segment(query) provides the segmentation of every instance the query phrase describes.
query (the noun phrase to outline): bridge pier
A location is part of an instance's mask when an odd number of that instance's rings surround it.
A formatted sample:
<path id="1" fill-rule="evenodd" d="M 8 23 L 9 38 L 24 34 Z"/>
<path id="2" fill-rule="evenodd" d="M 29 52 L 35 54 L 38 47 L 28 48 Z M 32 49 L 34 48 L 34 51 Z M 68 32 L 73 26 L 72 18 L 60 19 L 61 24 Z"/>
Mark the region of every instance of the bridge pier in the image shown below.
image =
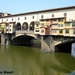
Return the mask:
<path id="1" fill-rule="evenodd" d="M 5 45 L 5 38 L 3 33 L 1 33 L 1 45 Z"/>
<path id="2" fill-rule="evenodd" d="M 53 38 L 51 36 L 47 35 L 48 36 L 44 35 L 46 36 L 41 36 L 41 52 L 54 52 L 55 51 L 55 47 Z"/>
<path id="3" fill-rule="evenodd" d="M 1 33 L 1 45 L 10 45 L 11 40 L 9 39 L 11 39 L 11 35 L 7 34 Z"/>

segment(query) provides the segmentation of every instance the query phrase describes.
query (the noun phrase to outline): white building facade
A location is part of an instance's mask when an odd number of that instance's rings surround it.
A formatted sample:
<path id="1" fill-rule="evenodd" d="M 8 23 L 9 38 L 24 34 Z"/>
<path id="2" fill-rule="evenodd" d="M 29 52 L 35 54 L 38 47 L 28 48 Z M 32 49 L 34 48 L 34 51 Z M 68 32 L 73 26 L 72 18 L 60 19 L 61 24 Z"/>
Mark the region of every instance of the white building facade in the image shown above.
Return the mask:
<path id="1" fill-rule="evenodd" d="M 4 23 L 7 24 L 9 24 L 5 27 L 6 29 L 6 33 L 13 33 L 14 32 L 14 28 L 13 28 L 15 24 L 16 26 L 18 22 L 19 25 L 18 30 L 22 30 L 26 28 L 27 28 L 28 31 L 29 29 L 32 30 L 35 30 L 33 31 L 37 34 L 39 34 L 40 31 L 38 32 L 38 28 L 40 30 L 40 29 L 41 25 L 39 25 L 41 24 L 37 25 L 35 23 L 37 20 L 39 23 L 40 19 L 56 18 L 66 17 L 66 21 L 71 21 L 71 20 L 75 21 L 75 6 L 71 6 L 69 7 L 57 8 L 53 9 L 45 10 L 38 11 L 25 13 L 12 15 L 6 16 L 0 18 L 0 24 Z M 33 25 L 36 25 L 34 26 L 31 28 L 29 28 Z"/>

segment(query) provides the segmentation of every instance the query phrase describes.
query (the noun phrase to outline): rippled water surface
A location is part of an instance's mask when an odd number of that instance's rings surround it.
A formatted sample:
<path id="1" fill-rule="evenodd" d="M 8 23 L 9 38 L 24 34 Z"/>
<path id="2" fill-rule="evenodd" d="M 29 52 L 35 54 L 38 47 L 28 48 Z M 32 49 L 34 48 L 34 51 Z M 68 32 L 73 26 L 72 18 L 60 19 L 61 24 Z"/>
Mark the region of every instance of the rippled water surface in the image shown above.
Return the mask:
<path id="1" fill-rule="evenodd" d="M 75 70 L 75 58 L 70 55 L 72 54 L 64 53 L 59 53 L 61 52 L 57 53 L 59 52 L 53 53 L 41 53 L 41 50 L 36 48 L 27 47 L 21 46 L 0 46 L 0 75 L 67 75 L 73 71 Z M 7 74 L 8 73 L 4 73 L 5 71 L 7 72 L 11 72 Z"/>

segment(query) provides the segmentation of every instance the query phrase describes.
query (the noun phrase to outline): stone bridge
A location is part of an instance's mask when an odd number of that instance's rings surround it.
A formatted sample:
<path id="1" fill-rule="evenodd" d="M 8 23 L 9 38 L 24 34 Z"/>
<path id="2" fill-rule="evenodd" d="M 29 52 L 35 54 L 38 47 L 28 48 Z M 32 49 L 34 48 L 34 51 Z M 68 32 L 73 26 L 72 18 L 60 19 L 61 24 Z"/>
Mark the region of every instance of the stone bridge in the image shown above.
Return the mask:
<path id="1" fill-rule="evenodd" d="M 72 43 L 75 42 L 75 40 L 74 37 L 64 37 L 64 36 L 57 36 L 57 35 L 54 35 L 54 36 L 53 35 L 40 35 L 39 36 L 32 31 L 16 31 L 15 35 L 14 36 L 11 36 L 7 34 L 1 34 L 1 36 L 2 38 L 1 38 L 1 45 L 5 45 L 5 40 L 7 38 L 7 43 L 6 44 L 8 44 L 10 41 L 9 39 L 11 38 L 12 41 L 14 38 L 18 38 L 24 35 L 24 36 L 29 36 L 24 38 L 21 38 L 20 42 L 23 42 L 23 40 L 25 40 L 26 39 L 26 41 L 25 42 L 33 42 L 31 41 L 32 38 L 39 39 L 41 41 L 41 52 L 54 52 L 61 49 L 62 48 L 63 49 L 65 47 L 68 49 L 70 48 L 71 49 L 71 45 Z M 26 38 L 31 37 L 29 39 L 26 39 Z M 68 48 L 65 46 L 68 45 Z M 15 43 L 19 41 L 15 41 Z M 68 44 L 68 42 L 71 42 Z M 28 41 L 27 40 L 28 40 Z M 30 40 L 30 41 L 29 40 Z M 69 47 L 70 46 L 70 47 Z"/>
<path id="2" fill-rule="evenodd" d="M 60 49 L 59 46 L 63 45 L 63 48 L 64 48 L 64 46 L 66 43 L 70 42 L 70 47 L 71 47 L 71 45 L 74 42 L 75 39 L 74 39 L 74 37 L 67 37 L 68 36 L 64 37 L 64 36 L 56 36 L 56 35 L 53 36 L 53 35 L 40 35 L 40 37 L 38 37 L 38 35 L 35 34 L 33 31 L 16 31 L 16 34 L 15 37 L 22 36 L 22 35 L 30 36 L 30 37 L 33 37 L 37 39 L 40 39 L 41 42 L 41 50 L 42 52 L 55 52 L 55 48 L 57 50 L 57 49 Z M 69 47 L 67 48 L 68 49 Z M 63 45 L 64 44 L 64 45 Z"/>
<path id="3" fill-rule="evenodd" d="M 73 37 L 69 37 L 65 36 L 67 37 L 61 36 L 56 36 L 48 35 L 44 35 L 46 36 L 41 36 L 41 51 L 44 52 L 53 52 L 58 51 L 63 52 L 71 52 L 71 47 L 72 43 L 74 43 L 75 42 L 75 38 Z M 67 51 L 67 50 L 68 50 L 69 51 Z"/>
<path id="4" fill-rule="evenodd" d="M 37 39 L 37 37 L 34 33 L 34 31 L 16 31 L 15 37 L 22 36 L 20 35 L 25 35 L 33 37 Z"/>

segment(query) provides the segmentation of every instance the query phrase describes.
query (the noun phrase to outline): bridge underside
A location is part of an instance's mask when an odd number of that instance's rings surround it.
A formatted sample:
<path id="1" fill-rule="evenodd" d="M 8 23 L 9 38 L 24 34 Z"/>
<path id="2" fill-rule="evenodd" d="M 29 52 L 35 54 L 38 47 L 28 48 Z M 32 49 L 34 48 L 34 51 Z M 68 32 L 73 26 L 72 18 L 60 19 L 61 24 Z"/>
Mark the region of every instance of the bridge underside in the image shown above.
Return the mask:
<path id="1" fill-rule="evenodd" d="M 71 41 L 70 41 L 59 44 L 55 46 L 55 51 L 58 52 L 62 52 L 71 53 L 72 45 L 72 43 L 75 43 L 75 40 Z"/>
<path id="2" fill-rule="evenodd" d="M 22 46 L 32 46 L 32 42 L 33 44 L 32 40 L 35 38 L 29 36 L 23 35 L 24 36 L 20 36 L 15 38 L 11 41 L 11 45 L 15 45 Z"/>

